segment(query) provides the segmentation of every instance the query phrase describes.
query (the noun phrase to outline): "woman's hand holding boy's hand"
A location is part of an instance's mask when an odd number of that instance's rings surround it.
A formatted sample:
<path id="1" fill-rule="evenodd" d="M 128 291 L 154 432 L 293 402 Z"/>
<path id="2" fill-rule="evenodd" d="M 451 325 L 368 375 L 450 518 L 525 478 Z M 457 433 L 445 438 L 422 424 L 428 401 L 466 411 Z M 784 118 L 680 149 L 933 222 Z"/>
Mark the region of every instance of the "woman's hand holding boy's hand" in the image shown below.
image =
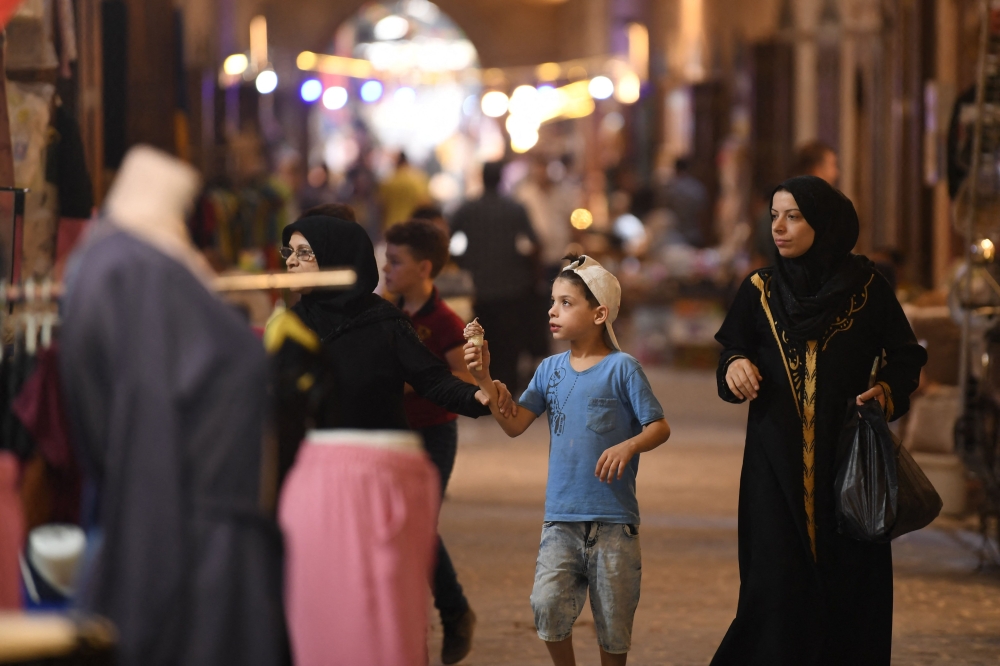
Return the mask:
<path id="1" fill-rule="evenodd" d="M 635 445 L 631 439 L 604 450 L 598 462 L 594 474 L 603 482 L 611 483 L 615 479 L 621 479 L 627 466 L 636 453 Z"/>
<path id="2" fill-rule="evenodd" d="M 498 380 L 493 380 L 493 383 L 496 388 L 498 396 L 497 401 L 497 407 L 505 418 L 517 415 L 517 405 L 507 386 Z M 480 389 L 475 395 L 476 399 L 485 406 L 490 406 L 490 398 L 488 394 Z"/>

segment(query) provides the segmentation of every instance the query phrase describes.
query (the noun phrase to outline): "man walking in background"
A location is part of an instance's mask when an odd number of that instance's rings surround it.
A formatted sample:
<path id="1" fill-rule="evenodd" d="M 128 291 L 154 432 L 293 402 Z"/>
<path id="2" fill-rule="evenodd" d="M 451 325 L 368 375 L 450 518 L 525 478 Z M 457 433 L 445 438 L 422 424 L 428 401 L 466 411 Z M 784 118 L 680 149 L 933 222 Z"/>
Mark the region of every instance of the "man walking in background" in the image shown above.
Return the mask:
<path id="1" fill-rule="evenodd" d="M 498 193 L 504 165 L 498 161 L 483 166 L 483 195 L 478 199 L 465 202 L 454 214 L 451 224 L 453 234 L 463 234 L 467 239 L 467 249 L 457 257 L 458 265 L 471 272 L 476 292 L 475 311 L 485 329 L 491 332 L 492 375 L 508 386 L 514 394 L 527 384 L 518 381 L 518 361 L 521 353 L 528 350 L 531 338 L 531 327 L 538 322 L 532 316 L 533 295 L 537 272 L 538 240 L 524 207 L 512 199 Z"/>
<path id="2" fill-rule="evenodd" d="M 410 219 L 411 214 L 418 206 L 429 202 L 428 178 L 425 172 L 410 164 L 406 154 L 401 152 L 397 158 L 396 168 L 392 174 L 382 182 L 379 188 L 379 198 L 383 214 L 383 231 L 396 224 Z"/>

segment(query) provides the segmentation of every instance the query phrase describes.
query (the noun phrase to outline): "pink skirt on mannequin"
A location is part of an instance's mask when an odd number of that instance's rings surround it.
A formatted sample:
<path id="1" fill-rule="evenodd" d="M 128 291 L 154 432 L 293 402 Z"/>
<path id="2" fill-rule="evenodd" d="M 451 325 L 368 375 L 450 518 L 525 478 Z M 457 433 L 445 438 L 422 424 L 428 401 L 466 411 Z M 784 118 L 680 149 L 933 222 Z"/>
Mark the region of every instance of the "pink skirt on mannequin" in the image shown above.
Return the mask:
<path id="1" fill-rule="evenodd" d="M 428 599 L 436 545 L 439 480 L 416 435 L 407 432 L 359 431 L 314 431 L 308 435 L 283 486 L 279 508 L 279 519 L 286 542 L 286 575 L 285 604 L 294 661 L 297 666 L 416 666 L 427 663 Z"/>

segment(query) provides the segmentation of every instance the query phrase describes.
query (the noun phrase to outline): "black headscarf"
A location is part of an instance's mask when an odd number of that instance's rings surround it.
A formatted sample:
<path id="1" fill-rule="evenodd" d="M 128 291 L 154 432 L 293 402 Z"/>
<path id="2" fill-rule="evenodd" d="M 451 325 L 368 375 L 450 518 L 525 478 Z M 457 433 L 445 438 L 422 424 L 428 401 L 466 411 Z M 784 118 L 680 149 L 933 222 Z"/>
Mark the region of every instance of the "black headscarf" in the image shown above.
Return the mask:
<path id="1" fill-rule="evenodd" d="M 849 199 L 822 179 L 814 176 L 798 176 L 785 181 L 772 192 L 772 201 L 775 193 L 784 190 L 792 195 L 804 219 L 815 231 L 815 239 L 809 250 L 799 257 L 787 259 L 777 255 L 772 301 L 776 316 L 789 335 L 800 340 L 818 339 L 841 312 L 850 297 L 871 274 L 873 264 L 865 257 L 851 253 L 859 238 L 859 222 L 855 208 Z"/>
<path id="2" fill-rule="evenodd" d="M 395 308 L 373 293 L 380 279 L 372 243 L 365 230 L 357 223 L 326 216 L 310 216 L 301 218 L 285 227 L 282 233 L 282 243 L 287 246 L 293 233 L 301 233 L 310 245 L 320 268 L 325 269 L 344 267 L 354 268 L 358 281 L 348 290 L 315 290 L 304 295 L 291 310 L 326 342 L 354 326 L 370 322 L 373 308 L 381 319 L 394 314 Z M 392 310 L 384 310 L 383 305 L 388 305 Z"/>

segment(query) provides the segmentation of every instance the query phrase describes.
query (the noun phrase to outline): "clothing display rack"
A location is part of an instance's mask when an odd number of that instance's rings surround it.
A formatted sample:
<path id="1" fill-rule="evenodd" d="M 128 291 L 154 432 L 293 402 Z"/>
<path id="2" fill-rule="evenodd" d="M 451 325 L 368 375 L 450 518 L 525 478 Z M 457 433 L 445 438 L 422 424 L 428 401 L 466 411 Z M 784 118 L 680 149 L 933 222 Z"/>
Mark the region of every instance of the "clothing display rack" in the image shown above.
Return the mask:
<path id="1" fill-rule="evenodd" d="M 955 428 L 956 452 L 982 485 L 983 500 L 979 510 L 983 547 L 980 552 L 981 564 L 1000 564 L 1000 425 L 1000 304 L 1000 283 L 997 279 L 997 245 L 1000 241 L 1000 31 L 991 24 L 991 14 L 1000 11 L 1000 0 L 981 0 L 979 5 L 981 26 L 978 54 L 970 169 L 956 196 L 954 222 L 965 243 L 964 264 L 954 282 L 950 299 L 953 317 L 961 322 L 961 340 L 959 350 L 959 385 L 962 398 L 962 416 Z"/>
<path id="2" fill-rule="evenodd" d="M 354 269 L 332 269 L 309 273 L 267 273 L 244 275 L 230 275 L 215 277 L 211 284 L 212 289 L 218 292 L 228 292 L 304 288 L 325 289 L 336 289 L 350 287 L 355 283 L 356 275 Z M 30 279 L 19 285 L 0 280 L 0 307 L 10 307 L 19 302 L 33 303 L 40 302 L 47 303 L 62 296 L 64 288 L 62 283 L 45 280 L 40 282 Z"/>
<path id="3" fill-rule="evenodd" d="M 356 282 L 356 272 L 352 269 L 334 269 L 308 273 L 270 273 L 222 276 L 215 278 L 212 285 L 215 290 L 221 292 L 248 291 L 299 288 L 331 289 L 351 287 Z"/>

